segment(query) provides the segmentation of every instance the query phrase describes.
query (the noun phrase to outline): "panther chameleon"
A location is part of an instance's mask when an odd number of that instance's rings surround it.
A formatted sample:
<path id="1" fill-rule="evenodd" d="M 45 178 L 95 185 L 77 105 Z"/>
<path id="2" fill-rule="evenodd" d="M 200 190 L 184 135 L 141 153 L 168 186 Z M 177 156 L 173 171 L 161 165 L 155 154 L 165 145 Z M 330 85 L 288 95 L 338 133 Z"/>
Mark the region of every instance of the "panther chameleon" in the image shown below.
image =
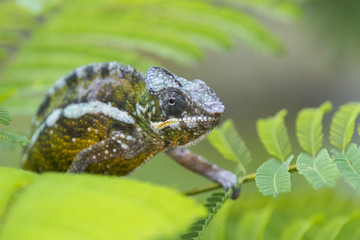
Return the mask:
<path id="1" fill-rule="evenodd" d="M 189 81 L 172 73 L 161 67 L 150 67 L 144 75 L 133 68 L 116 62 L 90 64 L 78 68 L 56 82 L 49 91 L 41 104 L 33 121 L 31 129 L 31 142 L 25 150 L 22 162 L 23 168 L 37 172 L 54 171 L 73 173 L 79 173 L 86 172 L 91 173 L 123 176 L 129 174 L 158 152 L 163 151 L 181 165 L 222 185 L 225 190 L 235 187 L 237 177 L 231 172 L 220 168 L 201 157 L 182 147 L 193 144 L 199 141 L 217 125 L 225 109 L 223 104 L 212 89 L 199 79 Z"/>

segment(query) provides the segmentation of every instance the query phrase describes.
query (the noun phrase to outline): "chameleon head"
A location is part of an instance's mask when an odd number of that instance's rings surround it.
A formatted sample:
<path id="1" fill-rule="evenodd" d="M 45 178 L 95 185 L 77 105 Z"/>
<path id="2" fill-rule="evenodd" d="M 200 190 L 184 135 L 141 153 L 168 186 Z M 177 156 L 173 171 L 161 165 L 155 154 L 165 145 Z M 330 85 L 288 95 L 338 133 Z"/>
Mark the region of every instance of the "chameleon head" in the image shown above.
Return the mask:
<path id="1" fill-rule="evenodd" d="M 205 135 L 217 125 L 225 109 L 225 107 L 216 95 L 215 92 L 202 81 L 198 79 L 191 81 L 185 79 L 177 76 L 165 69 L 160 67 L 151 67 L 147 72 L 145 78 L 146 87 L 150 94 L 158 99 L 159 107 L 159 112 L 154 119 L 150 120 L 151 128 L 161 136 L 166 136 L 170 146 L 190 144 L 202 139 Z"/>

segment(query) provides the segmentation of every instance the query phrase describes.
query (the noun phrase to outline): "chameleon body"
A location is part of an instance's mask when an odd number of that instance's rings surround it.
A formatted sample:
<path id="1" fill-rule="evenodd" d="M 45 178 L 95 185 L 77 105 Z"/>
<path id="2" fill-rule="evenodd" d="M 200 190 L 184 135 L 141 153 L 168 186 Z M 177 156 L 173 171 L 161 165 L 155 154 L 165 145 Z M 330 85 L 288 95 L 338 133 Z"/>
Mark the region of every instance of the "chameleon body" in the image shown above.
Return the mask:
<path id="1" fill-rule="evenodd" d="M 200 80 L 189 81 L 175 75 L 162 67 L 150 67 L 145 76 L 133 68 L 114 62 L 109 63 L 96 63 L 80 67 L 57 81 L 47 94 L 33 120 L 31 131 L 31 141 L 25 151 L 22 163 L 23 168 L 37 172 L 56 171 L 75 173 L 83 172 L 123 176 L 128 174 L 141 165 L 155 154 L 164 151 L 182 165 L 221 184 L 227 189 L 234 186 L 236 182 L 235 175 L 212 164 L 197 155 L 177 147 L 194 143 L 202 138 L 217 125 L 224 110 L 224 106 L 211 88 Z"/>

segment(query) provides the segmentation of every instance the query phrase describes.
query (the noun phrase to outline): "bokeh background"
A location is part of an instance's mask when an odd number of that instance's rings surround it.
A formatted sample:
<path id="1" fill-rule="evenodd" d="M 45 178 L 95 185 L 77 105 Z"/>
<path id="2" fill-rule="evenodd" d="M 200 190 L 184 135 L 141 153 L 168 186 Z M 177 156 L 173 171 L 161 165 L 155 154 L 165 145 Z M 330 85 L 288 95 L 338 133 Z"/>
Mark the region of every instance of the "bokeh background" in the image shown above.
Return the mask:
<path id="1" fill-rule="evenodd" d="M 132 65 L 144 71 L 151 65 L 160 65 L 189 80 L 198 78 L 203 80 L 214 89 L 226 106 L 225 119 L 233 119 L 240 134 L 246 142 L 253 158 L 248 172 L 254 172 L 260 164 L 269 158 L 261 144 L 256 132 L 256 119 L 271 116 L 285 107 L 288 111 L 286 121 L 295 154 L 300 152 L 294 131 L 297 112 L 304 107 L 316 107 L 329 99 L 333 104 L 333 109 L 347 102 L 360 100 L 360 3 L 356 1 L 317 0 L 287 1 L 255 0 L 204 1 L 165 1 L 29 1 L 18 1 L 0 1 L 0 65 L 0 80 L 1 106 L 6 107 L 13 116 L 12 125 L 0 129 L 22 134 L 26 134 L 37 105 L 48 88 L 58 78 L 78 66 L 95 61 L 101 62 L 114 60 Z M 303 236 L 312 240 L 324 234 L 319 229 L 332 220 L 343 217 L 357 210 L 359 199 L 354 190 L 339 179 L 336 189 L 313 190 L 304 178 L 295 172 L 292 176 L 292 192 L 275 199 L 263 196 L 258 192 L 254 183 L 246 183 L 238 200 L 227 204 L 206 234 L 203 239 L 239 239 L 240 235 L 248 239 L 278 239 L 289 220 L 306 219 L 312 228 Z M 131 175 L 131 177 L 184 190 L 211 184 L 209 181 L 184 169 L 161 153 Z M 1 141 L 0 166 L 18 167 L 21 156 L 21 147 Z M 231 170 L 235 166 L 225 160 L 204 140 L 190 149 L 223 167 Z M 354 217 L 343 221 L 338 233 L 334 238 L 341 239 L 345 236 L 356 239 L 359 233 L 355 226 L 360 222 Z M 325 145 L 329 146 L 327 139 L 332 114 L 327 114 L 324 121 Z M 207 195 L 202 194 L 196 197 L 201 203 Z M 352 141 L 358 143 L 358 135 Z M 258 225 L 264 220 L 264 228 Z"/>

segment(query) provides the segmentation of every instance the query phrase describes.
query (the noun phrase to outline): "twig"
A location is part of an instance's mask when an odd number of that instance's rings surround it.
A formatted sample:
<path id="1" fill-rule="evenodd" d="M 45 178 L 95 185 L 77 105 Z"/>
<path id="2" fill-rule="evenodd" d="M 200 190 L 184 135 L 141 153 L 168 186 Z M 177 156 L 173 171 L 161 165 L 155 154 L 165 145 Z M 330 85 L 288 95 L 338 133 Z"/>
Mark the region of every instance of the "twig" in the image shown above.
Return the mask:
<path id="1" fill-rule="evenodd" d="M 184 192 L 184 194 L 189 196 L 198 194 L 210 191 L 221 188 L 223 187 L 219 184 L 213 184 L 206 186 L 192 189 Z M 253 173 L 245 175 L 241 177 L 240 177 L 238 182 L 242 184 L 248 182 L 254 181 L 256 177 L 256 173 Z M 289 172 L 296 172 L 297 170 L 297 165 L 295 164 L 293 164 L 289 166 Z"/>

